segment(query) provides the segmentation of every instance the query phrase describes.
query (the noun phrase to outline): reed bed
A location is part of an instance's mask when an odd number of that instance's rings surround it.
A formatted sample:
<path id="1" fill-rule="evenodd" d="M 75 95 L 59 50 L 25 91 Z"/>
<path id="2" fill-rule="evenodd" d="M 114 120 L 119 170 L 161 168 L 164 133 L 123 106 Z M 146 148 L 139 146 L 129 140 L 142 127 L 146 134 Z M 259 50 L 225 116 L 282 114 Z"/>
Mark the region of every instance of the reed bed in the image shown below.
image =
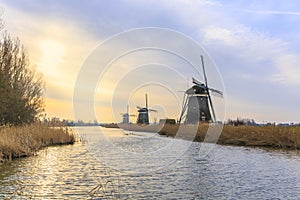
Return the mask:
<path id="1" fill-rule="evenodd" d="M 48 127 L 44 125 L 38 124 L 33 125 L 19 126 L 13 127 L 0 127 L 0 162 L 1 162 L 15 158 L 23 157 L 33 155 L 40 149 L 47 146 L 67 144 L 72 144 L 75 142 L 75 138 L 73 134 L 66 128 L 61 127 L 59 128 Z"/>
<path id="2" fill-rule="evenodd" d="M 290 126 L 286 127 L 280 126 L 238 126 L 224 125 L 223 128 L 219 125 L 215 127 L 206 123 L 201 123 L 198 127 L 194 127 L 190 125 L 183 125 L 179 126 L 178 124 L 174 125 L 165 124 L 164 126 L 160 125 L 153 125 L 142 127 L 130 125 L 120 127 L 126 130 L 139 131 L 156 132 L 162 135 L 201 142 L 205 141 L 210 142 L 209 138 L 211 135 L 207 135 L 207 131 L 210 125 L 213 128 L 222 128 L 221 136 L 217 135 L 218 138 L 217 143 L 226 145 L 249 146 L 259 146 L 279 148 L 294 149 L 300 149 L 300 126 Z M 216 141 L 215 139 L 211 139 L 212 143 Z M 214 138 L 215 136 L 212 130 L 212 135 Z M 197 130 L 197 133 L 194 131 Z"/>
<path id="3" fill-rule="evenodd" d="M 286 127 L 276 126 L 224 126 L 221 136 L 219 139 L 218 143 L 223 144 L 227 144 L 247 146 L 261 146 L 281 148 L 300 149 L 300 126 L 290 126 Z"/>

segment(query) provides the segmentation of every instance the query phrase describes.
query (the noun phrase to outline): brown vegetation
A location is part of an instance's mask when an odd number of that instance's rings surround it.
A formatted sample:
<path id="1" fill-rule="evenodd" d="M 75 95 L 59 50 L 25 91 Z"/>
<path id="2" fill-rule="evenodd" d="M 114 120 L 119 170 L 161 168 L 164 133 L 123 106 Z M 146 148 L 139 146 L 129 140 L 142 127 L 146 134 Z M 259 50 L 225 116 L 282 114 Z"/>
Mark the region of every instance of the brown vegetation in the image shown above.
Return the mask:
<path id="1" fill-rule="evenodd" d="M 281 148 L 287 148 L 300 149 L 300 126 L 290 126 L 286 127 L 280 126 L 224 126 L 221 136 L 219 139 L 218 143 L 223 144 L 239 145 L 248 146 L 261 146 Z"/>
<path id="2" fill-rule="evenodd" d="M 290 126 L 286 127 L 280 126 L 238 126 L 224 125 L 220 136 L 217 141 L 218 144 L 232 145 L 245 146 L 259 146 L 281 148 L 300 149 L 300 126 Z M 208 137 L 212 135 L 206 135 L 209 125 L 204 123 L 198 126 L 197 134 L 193 134 L 197 128 L 189 125 L 181 125 L 179 130 L 179 125 L 171 125 L 167 124 L 163 126 L 153 125 L 142 127 L 131 125 L 123 125 L 120 127 L 126 130 L 139 131 L 156 132 L 162 135 L 179 138 L 191 140 L 199 142 L 203 142 L 206 136 L 206 141 L 210 141 Z M 216 140 L 214 138 L 210 140 L 213 142 Z M 214 128 L 221 128 L 220 126 Z"/>
<path id="3" fill-rule="evenodd" d="M 6 160 L 10 160 L 14 158 L 22 157 L 32 155 L 36 153 L 36 151 L 44 147 L 52 145 L 71 144 L 75 142 L 75 138 L 73 134 L 70 133 L 68 129 L 64 128 L 50 128 L 46 126 L 38 124 L 33 125 L 29 125 L 16 127 L 0 127 L 0 163 Z"/>
<path id="4" fill-rule="evenodd" d="M 40 120 L 41 114 L 44 110 L 43 106 L 44 102 L 43 96 L 44 88 L 44 83 L 41 77 L 30 64 L 28 53 L 18 39 L 14 39 L 6 32 L 0 36 L 0 162 L 4 160 L 9 160 L 13 158 L 27 156 L 33 154 L 39 149 L 49 145 L 66 144 L 73 143 L 75 139 L 73 135 L 69 134 L 67 130 L 62 128 L 58 129 L 52 128 L 39 124 L 33 124 Z M 0 32 L 3 28 L 3 22 L 0 17 Z"/>

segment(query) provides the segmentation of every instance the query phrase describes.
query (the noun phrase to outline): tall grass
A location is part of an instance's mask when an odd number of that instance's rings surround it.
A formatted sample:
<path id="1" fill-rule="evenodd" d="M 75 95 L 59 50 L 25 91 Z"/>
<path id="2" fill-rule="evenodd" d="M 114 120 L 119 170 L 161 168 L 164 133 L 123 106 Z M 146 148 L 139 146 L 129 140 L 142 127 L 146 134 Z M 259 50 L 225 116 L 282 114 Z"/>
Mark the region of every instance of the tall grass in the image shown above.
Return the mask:
<path id="1" fill-rule="evenodd" d="M 300 126 L 290 126 L 286 127 L 276 126 L 224 126 L 221 136 L 218 142 L 221 144 L 231 144 L 235 145 L 254 146 L 265 146 L 270 147 L 285 148 L 300 149 Z"/>
<path id="2" fill-rule="evenodd" d="M 238 126 L 224 125 L 220 136 L 217 142 L 219 144 L 233 145 L 244 146 L 260 146 L 280 148 L 300 149 L 300 126 L 290 126 L 286 127 L 276 126 Z M 162 135 L 179 138 L 191 140 L 199 142 L 203 142 L 210 124 L 205 123 L 201 123 L 198 127 L 199 128 L 188 125 L 181 125 L 179 130 L 179 124 L 173 125 L 166 124 L 163 126 L 153 125 L 142 127 L 130 125 L 120 127 L 126 130 L 139 131 L 156 132 Z M 192 132 L 197 130 L 196 135 Z"/>
<path id="3" fill-rule="evenodd" d="M 32 155 L 36 153 L 36 151 L 44 147 L 52 145 L 71 144 L 75 142 L 75 138 L 73 134 L 71 134 L 69 130 L 65 128 L 51 128 L 44 125 L 38 124 L 21 126 L 11 127 L 0 127 L 0 163 L 6 160 L 10 160 L 14 158 L 22 157 Z"/>

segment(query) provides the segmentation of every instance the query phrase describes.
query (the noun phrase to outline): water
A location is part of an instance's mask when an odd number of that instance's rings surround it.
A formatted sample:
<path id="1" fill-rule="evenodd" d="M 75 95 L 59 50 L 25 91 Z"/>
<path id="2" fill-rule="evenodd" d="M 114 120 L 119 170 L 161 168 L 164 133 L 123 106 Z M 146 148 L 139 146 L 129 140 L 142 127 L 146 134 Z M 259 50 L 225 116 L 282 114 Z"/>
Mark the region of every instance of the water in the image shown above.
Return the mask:
<path id="1" fill-rule="evenodd" d="M 300 154 L 296 151 L 289 151 L 255 148 L 236 147 L 215 145 L 212 151 L 206 156 L 199 156 L 199 151 L 203 146 L 199 143 L 190 143 L 180 140 L 176 140 L 175 147 L 188 147 L 181 157 L 181 151 L 173 151 L 171 147 L 166 149 L 171 151 L 165 154 L 160 150 L 175 140 L 149 133 L 127 134 L 115 129 L 106 129 L 105 136 L 119 150 L 115 151 L 98 139 L 105 141 L 103 136 L 94 138 L 99 129 L 92 127 L 84 127 L 80 132 L 89 143 L 85 144 L 79 143 L 74 145 L 50 147 L 40 151 L 37 156 L 19 159 L 12 162 L 0 165 L 0 199 L 259 199 L 300 199 Z"/>

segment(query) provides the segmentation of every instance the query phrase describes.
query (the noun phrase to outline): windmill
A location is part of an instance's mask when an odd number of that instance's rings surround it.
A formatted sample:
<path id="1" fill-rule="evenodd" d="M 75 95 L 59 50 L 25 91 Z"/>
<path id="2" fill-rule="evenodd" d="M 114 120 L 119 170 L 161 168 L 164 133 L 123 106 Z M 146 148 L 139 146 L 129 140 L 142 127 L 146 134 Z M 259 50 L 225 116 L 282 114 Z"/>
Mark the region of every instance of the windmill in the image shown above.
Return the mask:
<path id="1" fill-rule="evenodd" d="M 129 107 L 127 104 L 127 112 L 125 113 L 120 113 L 121 116 L 122 114 L 123 119 L 122 123 L 125 124 L 129 124 L 130 122 L 130 117 L 133 116 L 137 116 L 135 115 L 130 115 L 129 112 Z"/>
<path id="2" fill-rule="evenodd" d="M 221 91 L 213 89 L 208 87 L 208 83 L 206 74 L 204 64 L 203 56 L 201 54 L 201 60 L 203 71 L 204 79 L 205 83 L 203 83 L 193 78 L 192 80 L 193 86 L 187 90 L 185 92 L 182 108 L 181 114 L 179 119 L 178 121 L 179 123 L 183 122 L 189 124 L 195 124 L 199 122 L 199 121 L 216 122 L 216 117 L 214 107 L 212 102 L 211 93 L 221 97 L 223 97 L 223 93 Z"/>
<path id="3" fill-rule="evenodd" d="M 137 124 L 149 124 L 149 116 L 148 112 L 157 112 L 157 110 L 152 109 L 148 108 L 148 98 L 146 93 L 145 95 L 145 101 L 146 99 L 145 107 L 142 108 L 142 107 L 137 106 L 138 112 Z"/>

